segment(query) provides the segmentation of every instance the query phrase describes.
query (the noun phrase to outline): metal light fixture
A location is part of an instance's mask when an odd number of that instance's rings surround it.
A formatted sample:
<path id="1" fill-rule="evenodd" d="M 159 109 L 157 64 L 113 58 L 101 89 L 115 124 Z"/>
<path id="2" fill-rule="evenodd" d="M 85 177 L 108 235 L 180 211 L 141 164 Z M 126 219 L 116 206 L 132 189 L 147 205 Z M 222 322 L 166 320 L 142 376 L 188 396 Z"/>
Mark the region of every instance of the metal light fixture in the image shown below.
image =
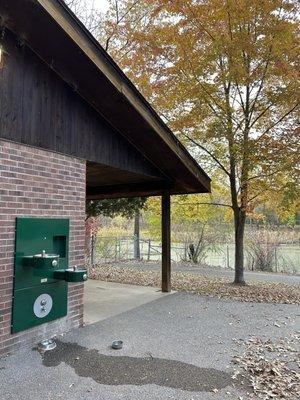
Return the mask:
<path id="1" fill-rule="evenodd" d="M 0 44 L 0 69 L 3 65 L 4 59 L 4 52 L 3 43 L 5 32 L 5 27 L 2 27 L 1 31 Z"/>
<path id="2" fill-rule="evenodd" d="M 38 345 L 38 348 L 37 348 L 39 352 L 44 353 L 44 352 L 52 350 L 56 348 L 56 342 L 52 339 L 44 339 L 46 340 L 42 340 Z"/>

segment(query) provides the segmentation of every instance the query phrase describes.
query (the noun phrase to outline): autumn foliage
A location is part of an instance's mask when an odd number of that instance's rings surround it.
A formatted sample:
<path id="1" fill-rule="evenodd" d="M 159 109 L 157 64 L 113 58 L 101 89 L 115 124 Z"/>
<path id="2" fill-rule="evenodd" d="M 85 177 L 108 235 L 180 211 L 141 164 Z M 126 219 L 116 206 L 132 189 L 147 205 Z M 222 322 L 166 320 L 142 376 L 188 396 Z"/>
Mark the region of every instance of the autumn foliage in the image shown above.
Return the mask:
<path id="1" fill-rule="evenodd" d="M 223 201 L 216 201 L 212 192 L 211 203 L 231 208 L 235 226 L 236 253 L 235 258 L 235 283 L 244 283 L 243 270 L 244 227 L 247 216 L 253 212 L 259 203 L 274 203 L 282 212 L 288 207 L 296 209 L 299 196 L 299 129 L 298 125 L 300 96 L 299 77 L 299 2 L 295 0 L 152 0 L 110 0 L 109 11 L 99 20 L 91 15 L 93 31 L 104 47 L 133 81 L 178 137 L 183 140 L 193 155 L 206 170 L 218 180 L 213 184 L 226 190 Z"/>
<path id="2" fill-rule="evenodd" d="M 207 0 L 199 1 L 185 0 L 129 1 L 111 2 L 105 26 L 102 30 L 103 44 L 176 133 L 186 144 L 201 164 L 214 174 L 217 167 L 223 175 L 221 179 L 229 189 L 229 197 L 234 217 L 236 237 L 236 283 L 243 283 L 243 241 L 245 221 L 248 213 L 252 212 L 258 202 L 269 200 L 273 195 L 281 205 L 295 203 L 300 189 L 295 184 L 299 170 L 295 169 L 299 152 L 299 131 L 296 126 L 299 113 L 299 44 L 298 3 L 294 1 L 270 0 L 254 0 L 250 2 L 245 0 Z"/>

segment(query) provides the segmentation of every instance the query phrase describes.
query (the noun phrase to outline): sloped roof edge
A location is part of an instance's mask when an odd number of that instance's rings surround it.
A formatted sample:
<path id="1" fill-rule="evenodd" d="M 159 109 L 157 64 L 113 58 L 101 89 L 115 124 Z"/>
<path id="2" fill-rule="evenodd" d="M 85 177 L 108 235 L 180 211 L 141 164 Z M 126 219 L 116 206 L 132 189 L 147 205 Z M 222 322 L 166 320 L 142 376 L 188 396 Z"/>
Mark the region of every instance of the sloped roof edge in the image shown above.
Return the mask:
<path id="1" fill-rule="evenodd" d="M 127 99 L 147 121 L 152 127 L 155 133 L 165 140 L 171 149 L 175 149 L 176 153 L 185 165 L 201 183 L 207 191 L 210 191 L 210 178 L 203 170 L 183 145 L 140 92 L 121 69 L 84 25 L 68 7 L 63 0 L 36 0 L 56 21 L 81 49 L 97 66 L 106 76 L 119 92 L 121 92 Z M 58 5 L 62 7 L 79 29 L 79 31 L 73 28 L 72 25 L 66 26 L 66 22 L 64 18 L 59 15 Z M 92 52 L 90 47 L 86 47 L 85 40 L 88 40 L 95 48 L 96 52 Z M 105 60 L 105 63 L 99 56 L 99 52 Z"/>

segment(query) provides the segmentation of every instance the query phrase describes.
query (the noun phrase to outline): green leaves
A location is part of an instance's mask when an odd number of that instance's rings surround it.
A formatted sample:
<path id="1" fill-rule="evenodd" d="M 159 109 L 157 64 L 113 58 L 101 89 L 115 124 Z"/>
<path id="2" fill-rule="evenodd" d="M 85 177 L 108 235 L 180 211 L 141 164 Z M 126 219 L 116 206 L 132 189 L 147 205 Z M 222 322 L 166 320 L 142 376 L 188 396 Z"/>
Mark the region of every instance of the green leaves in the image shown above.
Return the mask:
<path id="1" fill-rule="evenodd" d="M 86 211 L 87 217 L 96 217 L 100 215 L 108 216 L 112 218 L 118 215 L 120 215 L 128 218 L 132 218 L 137 210 L 144 208 L 147 199 L 145 197 L 141 198 L 124 198 L 118 199 L 96 200 L 91 200 L 87 201 L 86 207 Z"/>

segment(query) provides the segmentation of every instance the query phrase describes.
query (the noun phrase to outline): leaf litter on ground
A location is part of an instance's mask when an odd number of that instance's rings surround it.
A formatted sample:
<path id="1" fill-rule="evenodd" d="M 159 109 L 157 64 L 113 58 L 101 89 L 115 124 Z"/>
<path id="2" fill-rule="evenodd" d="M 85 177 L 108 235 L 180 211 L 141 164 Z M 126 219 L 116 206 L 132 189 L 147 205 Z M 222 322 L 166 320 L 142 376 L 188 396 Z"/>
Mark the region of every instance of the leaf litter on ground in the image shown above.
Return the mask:
<path id="1" fill-rule="evenodd" d="M 247 392 L 247 399 L 251 400 L 288 399 L 299 400 L 300 388 L 300 359 L 299 355 L 300 333 L 293 333 L 287 337 L 283 337 L 272 340 L 264 340 L 258 337 L 253 337 L 246 341 L 240 340 L 238 344 L 244 346 L 245 350 L 243 354 L 238 354 L 232 358 L 232 363 L 237 367 L 234 372 L 234 378 L 242 374 L 250 385 L 252 389 L 251 393 Z"/>
<path id="2" fill-rule="evenodd" d="M 177 291 L 194 292 L 198 294 L 203 295 L 220 298 L 229 298 L 246 302 L 261 302 L 291 304 L 300 304 L 300 285 L 290 285 L 282 283 L 266 282 L 252 282 L 247 285 L 233 285 L 228 278 L 220 277 L 210 277 L 198 275 L 193 275 L 192 273 L 174 272 L 172 275 L 172 289 Z M 135 268 L 125 268 L 106 265 L 97 265 L 90 268 L 89 277 L 93 279 L 105 281 L 147 286 L 161 287 L 161 274 L 157 271 L 139 270 Z"/>

